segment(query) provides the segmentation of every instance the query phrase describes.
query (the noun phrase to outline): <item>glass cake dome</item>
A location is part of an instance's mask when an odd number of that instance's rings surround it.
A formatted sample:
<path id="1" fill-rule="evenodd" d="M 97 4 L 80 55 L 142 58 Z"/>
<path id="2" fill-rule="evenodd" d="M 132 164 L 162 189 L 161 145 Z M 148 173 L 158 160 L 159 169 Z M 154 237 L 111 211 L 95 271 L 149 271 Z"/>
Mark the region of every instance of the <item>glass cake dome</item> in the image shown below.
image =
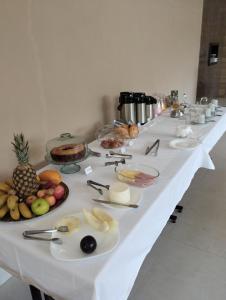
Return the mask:
<path id="1" fill-rule="evenodd" d="M 80 170 L 80 166 L 77 165 L 77 163 L 83 161 L 88 155 L 88 148 L 86 143 L 83 137 L 78 136 L 74 136 L 69 133 L 64 133 L 59 136 L 55 138 L 48 141 L 46 145 L 46 158 L 49 163 L 63 165 L 61 169 L 62 172 L 68 174 L 77 172 Z"/>

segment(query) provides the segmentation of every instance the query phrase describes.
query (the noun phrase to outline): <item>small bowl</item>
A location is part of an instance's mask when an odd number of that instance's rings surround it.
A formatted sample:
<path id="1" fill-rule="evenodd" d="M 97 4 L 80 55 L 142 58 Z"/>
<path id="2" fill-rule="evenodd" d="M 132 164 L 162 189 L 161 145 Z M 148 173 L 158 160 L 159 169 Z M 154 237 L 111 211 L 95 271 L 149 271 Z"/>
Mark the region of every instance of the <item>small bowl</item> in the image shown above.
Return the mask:
<path id="1" fill-rule="evenodd" d="M 135 186 L 140 187 L 147 187 L 153 184 L 155 180 L 160 174 L 158 170 L 152 167 L 140 164 L 130 164 L 121 166 L 116 167 L 116 175 L 118 180 L 125 183 Z"/>

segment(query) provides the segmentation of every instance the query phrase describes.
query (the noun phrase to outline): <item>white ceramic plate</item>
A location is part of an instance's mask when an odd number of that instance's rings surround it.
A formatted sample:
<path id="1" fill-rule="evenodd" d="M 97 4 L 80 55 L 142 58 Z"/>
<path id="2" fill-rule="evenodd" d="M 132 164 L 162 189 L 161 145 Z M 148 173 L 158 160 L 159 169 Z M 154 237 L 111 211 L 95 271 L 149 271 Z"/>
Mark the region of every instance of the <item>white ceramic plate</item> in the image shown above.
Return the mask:
<path id="1" fill-rule="evenodd" d="M 139 203 L 141 199 L 142 194 L 140 189 L 139 188 L 131 187 L 130 185 L 130 201 L 127 203 L 125 204 L 139 204 Z M 99 203 L 99 204 L 116 209 L 135 209 L 130 207 L 124 206 L 111 204 Z M 104 194 L 97 199 L 108 201 L 110 201 L 109 196 L 109 191 L 103 190 Z"/>
<path id="2" fill-rule="evenodd" d="M 198 140 L 189 138 L 184 138 L 186 139 L 179 138 L 181 139 L 175 139 L 171 141 L 170 141 L 169 145 L 171 148 L 180 149 L 193 149 L 195 148 L 200 144 Z"/>
<path id="3" fill-rule="evenodd" d="M 61 245 L 50 243 L 50 251 L 53 257 L 59 260 L 68 261 L 78 261 L 92 258 L 100 256 L 105 254 L 113 250 L 117 245 L 119 241 L 120 237 L 119 231 L 119 227 L 116 228 L 107 232 L 102 232 L 98 231 L 93 228 L 88 224 L 86 222 L 82 213 L 77 213 L 69 216 L 79 217 L 81 223 L 79 231 L 75 231 L 71 233 L 64 233 L 56 232 L 52 234 L 52 238 L 60 238 L 63 240 L 63 244 Z M 97 243 L 97 247 L 93 253 L 89 254 L 84 253 L 80 248 L 80 240 L 87 235 L 91 235 L 96 239 Z"/>

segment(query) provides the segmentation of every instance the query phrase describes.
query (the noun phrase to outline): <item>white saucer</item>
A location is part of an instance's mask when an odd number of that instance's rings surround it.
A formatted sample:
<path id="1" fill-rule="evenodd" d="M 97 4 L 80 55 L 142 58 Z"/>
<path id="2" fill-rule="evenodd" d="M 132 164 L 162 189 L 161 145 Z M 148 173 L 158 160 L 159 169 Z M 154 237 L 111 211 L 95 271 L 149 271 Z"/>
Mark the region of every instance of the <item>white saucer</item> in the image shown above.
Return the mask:
<path id="1" fill-rule="evenodd" d="M 183 139 L 184 138 L 177 138 L 179 139 L 175 139 L 171 141 L 170 141 L 169 145 L 171 148 L 178 149 L 194 149 L 200 144 L 198 140 L 196 139 L 187 138 Z"/>
<path id="2" fill-rule="evenodd" d="M 130 201 L 127 203 L 125 204 L 139 204 L 139 203 L 141 199 L 141 190 L 139 188 L 131 187 L 130 185 Z M 131 207 L 123 206 L 124 205 L 111 204 L 99 203 L 99 204 L 116 209 L 132 209 Z M 101 200 L 110 201 L 109 196 L 109 191 L 104 191 L 104 194 L 97 199 Z"/>
<path id="3" fill-rule="evenodd" d="M 63 240 L 63 244 L 59 245 L 59 244 L 50 243 L 50 251 L 53 257 L 59 260 L 66 261 L 79 261 L 101 256 L 113 250 L 117 245 L 120 239 L 119 226 L 107 232 L 102 232 L 98 231 L 93 228 L 86 222 L 84 218 L 83 213 L 77 213 L 69 216 L 74 216 L 79 218 L 81 223 L 79 231 L 75 231 L 71 233 L 64 233 L 56 232 L 52 234 L 52 238 L 60 238 Z M 97 243 L 97 247 L 93 253 L 89 254 L 84 253 L 80 248 L 80 243 L 81 239 L 87 235 L 91 235 L 96 239 Z"/>

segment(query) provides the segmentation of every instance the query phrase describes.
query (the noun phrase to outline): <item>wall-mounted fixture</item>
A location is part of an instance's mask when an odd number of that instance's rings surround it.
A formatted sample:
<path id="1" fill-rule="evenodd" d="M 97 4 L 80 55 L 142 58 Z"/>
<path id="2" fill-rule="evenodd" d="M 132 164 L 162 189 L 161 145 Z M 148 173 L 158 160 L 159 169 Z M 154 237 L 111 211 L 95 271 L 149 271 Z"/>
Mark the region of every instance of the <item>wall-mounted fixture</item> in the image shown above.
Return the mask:
<path id="1" fill-rule="evenodd" d="M 209 46 L 208 62 L 208 66 L 209 65 L 217 64 L 218 60 L 219 44 L 217 43 L 210 43 Z"/>

